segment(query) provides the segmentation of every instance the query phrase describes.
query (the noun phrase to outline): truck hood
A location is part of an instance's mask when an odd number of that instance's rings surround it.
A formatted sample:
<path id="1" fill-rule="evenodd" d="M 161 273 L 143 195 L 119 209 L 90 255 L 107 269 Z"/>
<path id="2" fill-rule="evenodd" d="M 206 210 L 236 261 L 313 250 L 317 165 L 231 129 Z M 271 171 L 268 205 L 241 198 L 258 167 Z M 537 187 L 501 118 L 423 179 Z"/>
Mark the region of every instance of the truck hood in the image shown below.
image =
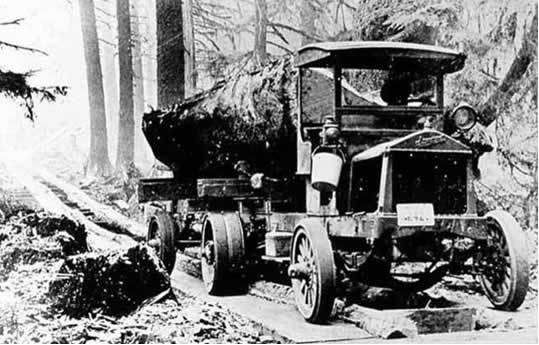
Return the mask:
<path id="1" fill-rule="evenodd" d="M 472 154 L 472 152 L 470 148 L 457 140 L 439 131 L 428 129 L 424 129 L 401 138 L 399 138 L 377 145 L 357 154 L 352 158 L 352 162 L 362 161 L 381 156 L 386 152 L 396 152 L 401 151 L 420 152 Z"/>

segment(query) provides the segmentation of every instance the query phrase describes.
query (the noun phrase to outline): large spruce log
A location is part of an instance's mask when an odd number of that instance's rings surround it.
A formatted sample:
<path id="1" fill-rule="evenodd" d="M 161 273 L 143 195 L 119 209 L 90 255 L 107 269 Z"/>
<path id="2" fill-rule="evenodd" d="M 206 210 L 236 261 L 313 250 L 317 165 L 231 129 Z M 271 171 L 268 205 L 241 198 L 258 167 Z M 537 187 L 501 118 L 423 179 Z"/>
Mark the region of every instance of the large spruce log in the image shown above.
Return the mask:
<path id="1" fill-rule="evenodd" d="M 143 120 L 143 131 L 156 157 L 174 171 L 175 175 L 183 178 L 206 177 L 234 177 L 236 173 L 233 168 L 235 163 L 240 160 L 247 160 L 254 171 L 264 171 L 267 175 L 284 176 L 295 171 L 295 125 L 296 95 L 295 71 L 292 67 L 292 59 L 288 57 L 273 62 L 260 70 L 249 73 L 245 68 L 226 82 L 221 82 L 212 89 L 196 96 L 166 111 L 155 111 L 145 114 Z"/>

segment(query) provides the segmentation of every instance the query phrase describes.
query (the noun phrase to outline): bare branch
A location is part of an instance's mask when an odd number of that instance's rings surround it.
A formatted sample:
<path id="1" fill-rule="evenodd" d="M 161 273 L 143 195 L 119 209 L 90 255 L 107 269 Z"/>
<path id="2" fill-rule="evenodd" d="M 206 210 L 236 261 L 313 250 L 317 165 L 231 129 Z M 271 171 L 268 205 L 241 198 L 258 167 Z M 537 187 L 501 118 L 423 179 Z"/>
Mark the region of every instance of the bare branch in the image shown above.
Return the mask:
<path id="1" fill-rule="evenodd" d="M 7 22 L 0 22 L 0 25 L 20 25 L 21 22 L 24 21 L 24 18 L 20 17 L 22 18 L 18 18 Z"/>
<path id="2" fill-rule="evenodd" d="M 285 37 L 278 29 L 273 23 L 269 23 L 269 24 L 273 30 L 274 33 L 281 38 L 281 40 L 287 44 L 289 44 L 289 42 Z"/>
<path id="3" fill-rule="evenodd" d="M 277 43 L 273 42 L 269 40 L 268 39 L 267 44 L 272 45 L 283 50 L 288 53 L 292 53 L 294 52 L 290 49 L 284 46 Z"/>
<path id="4" fill-rule="evenodd" d="M 3 46 L 14 49 L 19 50 L 27 51 L 29 52 L 42 54 L 46 56 L 48 56 L 49 55 L 45 52 L 41 50 L 29 47 L 18 45 L 3 41 L 0 41 L 0 47 Z"/>
<path id="5" fill-rule="evenodd" d="M 317 41 L 321 41 L 322 39 L 318 36 L 317 35 L 306 32 L 303 30 L 285 24 L 272 22 L 269 24 L 275 27 L 278 27 L 297 33 L 303 36 L 311 39 Z"/>
<path id="6" fill-rule="evenodd" d="M 98 41 L 106 44 L 112 47 L 116 48 L 117 46 L 117 45 L 111 42 L 101 38 L 99 38 Z"/>

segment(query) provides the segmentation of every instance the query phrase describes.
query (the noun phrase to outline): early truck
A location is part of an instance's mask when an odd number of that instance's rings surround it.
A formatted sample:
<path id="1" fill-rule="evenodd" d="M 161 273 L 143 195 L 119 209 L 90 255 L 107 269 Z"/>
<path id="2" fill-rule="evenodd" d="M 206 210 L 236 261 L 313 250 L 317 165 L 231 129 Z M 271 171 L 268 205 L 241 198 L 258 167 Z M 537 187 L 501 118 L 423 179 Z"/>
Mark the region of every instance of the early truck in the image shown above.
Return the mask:
<path id="1" fill-rule="evenodd" d="M 472 274 L 478 279 L 487 298 L 498 309 L 515 310 L 523 303 L 528 287 L 528 259 L 523 231 L 513 217 L 503 210 L 478 213 L 473 182 L 477 169 L 477 153 L 462 139 L 475 125 L 478 114 L 470 105 L 463 104 L 450 111 L 444 110 L 444 76 L 464 68 L 465 56 L 453 50 L 427 45 L 385 42 L 327 42 L 308 45 L 300 49 L 295 58 L 295 66 L 298 70 L 298 107 L 296 148 L 296 173 L 290 177 L 304 185 L 300 190 L 283 188 L 277 180 L 259 173 L 248 173 L 245 162 L 237 161 L 238 178 L 197 178 L 194 190 L 176 178 L 144 179 L 139 182 L 139 199 L 145 206 L 149 244 L 154 246 L 168 269 L 173 270 L 177 249 L 196 246 L 200 249 L 202 277 L 209 294 L 218 295 L 246 291 L 253 272 L 271 264 L 284 266 L 294 291 L 297 308 L 307 321 L 315 323 L 326 322 L 336 299 L 356 283 L 413 291 L 425 290 L 438 282 L 447 274 Z M 303 85 L 309 74 L 322 72 L 332 77 L 332 97 L 320 99 L 308 92 L 314 85 Z M 347 80 L 355 80 L 356 97 L 344 97 L 343 90 Z M 284 202 L 290 192 L 300 202 L 291 207 Z M 376 93 L 361 90 L 367 84 L 380 91 Z"/>

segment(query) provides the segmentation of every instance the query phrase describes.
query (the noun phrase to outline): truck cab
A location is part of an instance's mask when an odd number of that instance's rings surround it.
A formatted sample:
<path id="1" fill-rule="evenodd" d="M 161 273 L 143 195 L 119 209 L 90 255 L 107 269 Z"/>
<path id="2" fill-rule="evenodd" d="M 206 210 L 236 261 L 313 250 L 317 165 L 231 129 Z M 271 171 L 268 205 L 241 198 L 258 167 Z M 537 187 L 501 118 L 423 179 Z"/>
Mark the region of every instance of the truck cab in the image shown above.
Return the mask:
<path id="1" fill-rule="evenodd" d="M 298 71 L 298 124 L 297 174 L 306 178 L 307 198 L 306 208 L 308 212 L 344 213 L 372 208 L 371 203 L 366 201 L 358 205 L 358 200 L 372 200 L 375 194 L 361 189 L 361 193 L 354 193 L 361 181 L 352 179 L 355 169 L 362 165 L 362 172 L 372 171 L 374 166 L 380 168 L 382 160 L 368 161 L 364 158 L 379 151 L 375 146 L 389 142 L 425 130 L 434 130 L 451 135 L 453 131 L 472 127 L 476 116 L 474 109 L 459 109 L 459 118 L 467 117 L 455 125 L 444 111 L 444 75 L 462 70 L 465 60 L 465 55 L 450 49 L 420 44 L 389 42 L 323 42 L 305 46 L 298 51 L 295 61 Z M 337 187 L 332 195 L 311 188 L 312 156 L 316 149 L 323 150 L 324 129 L 332 126 L 338 129 L 338 139 L 333 143 L 339 147 L 343 163 Z M 318 74 L 330 75 L 334 84 L 332 90 L 316 90 L 316 78 Z M 372 179 L 378 180 L 380 176 L 364 176 L 365 188 L 373 188 Z M 469 153 L 469 149 L 444 136 L 458 150 Z M 423 132 L 423 149 L 432 135 Z M 354 155 L 370 150 L 354 159 Z"/>

